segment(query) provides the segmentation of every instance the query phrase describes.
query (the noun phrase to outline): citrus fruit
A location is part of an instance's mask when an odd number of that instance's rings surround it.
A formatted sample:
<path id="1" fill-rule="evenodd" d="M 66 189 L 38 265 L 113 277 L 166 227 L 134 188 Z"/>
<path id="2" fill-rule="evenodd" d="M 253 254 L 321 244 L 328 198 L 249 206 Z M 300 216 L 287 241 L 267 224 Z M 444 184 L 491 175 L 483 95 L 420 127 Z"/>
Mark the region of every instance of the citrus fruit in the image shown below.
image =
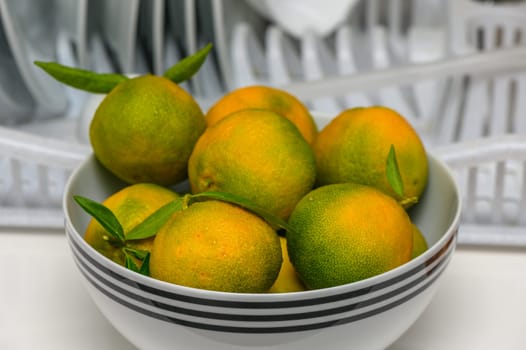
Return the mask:
<path id="1" fill-rule="evenodd" d="M 206 118 L 208 125 L 212 125 L 226 116 L 232 113 L 245 109 L 267 109 L 283 116 L 288 119 L 298 128 L 305 139 L 311 144 L 314 140 L 317 134 L 317 127 L 313 118 L 304 104 L 294 96 L 283 90 L 271 87 L 254 85 L 236 89 L 224 95 L 210 108 L 206 114 Z"/>
<path id="2" fill-rule="evenodd" d="M 401 265 L 410 260 L 412 251 L 412 225 L 407 213 L 396 200 L 373 187 L 351 183 L 322 186 L 310 192 L 296 206 L 289 219 L 289 224 L 292 230 L 287 233 L 287 246 L 290 259 L 301 279 L 309 289 L 315 289 L 336 286 L 357 281 L 380 274 Z"/>
<path id="3" fill-rule="evenodd" d="M 423 144 L 418 134 L 405 118 L 393 110 L 385 107 L 350 108 L 342 112 L 327 125 L 319 134 L 313 147 L 315 152 L 317 165 L 317 184 L 322 185 L 347 182 L 354 182 L 375 187 L 403 202 L 408 202 L 407 206 L 415 202 L 412 198 L 419 199 L 427 183 L 428 171 L 427 155 Z M 394 147 L 404 189 L 404 198 L 399 198 L 389 184 L 386 174 L 386 161 L 392 144 Z"/>
<path id="4" fill-rule="evenodd" d="M 171 185 L 180 182 L 186 178 L 188 159 L 195 143 L 206 127 L 204 116 L 199 106 L 191 95 L 172 81 L 163 77 L 148 74 L 121 82 L 102 101 L 96 111 L 90 126 L 90 141 L 97 159 L 116 176 L 129 183 L 149 182 L 164 185 Z"/>
<path id="5" fill-rule="evenodd" d="M 415 258 L 423 253 L 428 249 L 428 245 L 426 240 L 424 236 L 417 226 L 413 223 L 413 245 L 412 258 Z"/>
<path id="6" fill-rule="evenodd" d="M 157 234 L 154 241 L 150 261 L 150 273 L 154 278 L 181 285 L 210 290 L 244 293 L 256 293 L 268 291 L 278 275 L 282 261 L 282 254 L 278 235 L 269 224 L 258 216 L 238 206 L 220 201 L 211 200 L 195 203 L 173 215 Z"/>
<path id="7" fill-rule="evenodd" d="M 215 124 L 208 127 L 196 144 L 189 160 L 188 175 L 192 193 L 214 190 L 231 193 L 245 198 L 266 209 L 273 214 L 282 218 L 287 218 L 297 201 L 311 189 L 315 181 L 316 171 L 314 155 L 310 146 L 291 122 L 275 113 L 268 110 L 247 109 L 232 114 Z"/>
<path id="8" fill-rule="evenodd" d="M 273 293 L 278 293 L 297 292 L 306 290 L 306 289 L 303 283 L 299 278 L 294 267 L 290 261 L 289 256 L 287 250 L 287 241 L 285 237 L 280 236 L 281 247 L 283 256 L 283 262 L 278 276 L 276 280 L 268 292 Z"/>
<path id="9" fill-rule="evenodd" d="M 110 196 L 101 203 L 112 211 L 119 221 L 123 228 L 125 237 L 127 233 L 162 206 L 179 197 L 178 194 L 169 189 L 153 184 L 143 183 L 128 186 Z M 113 241 L 109 236 L 105 229 L 93 218 L 89 223 L 85 232 L 84 238 L 86 242 L 103 255 L 107 257 L 115 262 L 124 266 L 125 258 L 122 248 L 122 243 Z M 128 241 L 127 246 L 146 251 L 150 251 L 153 240 L 153 237 L 147 239 Z"/>

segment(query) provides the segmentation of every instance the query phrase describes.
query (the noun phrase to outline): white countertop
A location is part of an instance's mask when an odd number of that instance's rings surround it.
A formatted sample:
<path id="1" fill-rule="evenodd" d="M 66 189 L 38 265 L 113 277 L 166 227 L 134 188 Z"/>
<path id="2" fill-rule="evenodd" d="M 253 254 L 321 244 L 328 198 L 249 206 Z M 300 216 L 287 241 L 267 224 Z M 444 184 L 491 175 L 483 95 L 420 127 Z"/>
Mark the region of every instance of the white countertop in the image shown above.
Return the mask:
<path id="1" fill-rule="evenodd" d="M 56 231 L 44 232 L 33 232 L 26 230 L 0 230 L 0 260 L 1 264 L 0 305 L 0 349 L 69 349 L 108 349 L 115 350 L 134 349 L 104 318 L 85 291 L 70 254 L 64 234 Z M 458 247 L 444 275 L 438 290 L 432 302 L 416 323 L 389 350 L 454 349 L 526 349 L 526 249 L 490 249 Z"/>

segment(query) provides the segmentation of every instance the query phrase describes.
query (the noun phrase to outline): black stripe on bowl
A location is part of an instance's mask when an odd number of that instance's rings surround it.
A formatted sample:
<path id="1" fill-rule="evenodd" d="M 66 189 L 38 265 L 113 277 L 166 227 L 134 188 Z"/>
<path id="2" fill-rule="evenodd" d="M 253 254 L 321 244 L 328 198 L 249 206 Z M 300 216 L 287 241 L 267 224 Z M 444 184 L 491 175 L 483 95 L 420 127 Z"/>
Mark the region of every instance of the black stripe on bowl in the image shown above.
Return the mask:
<path id="1" fill-rule="evenodd" d="M 240 314 L 222 313 L 192 309 L 172 305 L 154 300 L 135 294 L 124 288 L 110 281 L 105 277 L 100 275 L 91 268 L 88 264 L 77 257 L 77 262 L 83 269 L 85 274 L 89 274 L 91 283 L 96 283 L 113 294 L 120 294 L 140 303 L 155 307 L 160 313 L 167 312 L 186 315 L 208 319 L 237 321 L 250 322 L 270 322 L 296 320 L 329 316 L 342 313 L 346 313 L 382 303 L 399 295 L 422 283 L 438 269 L 442 268 L 446 263 L 447 254 L 443 259 L 438 260 L 434 266 L 430 264 L 430 269 L 425 273 L 403 285 L 386 293 L 361 301 L 355 302 L 351 300 L 345 305 L 334 307 L 326 308 L 322 310 L 281 314 Z"/>
<path id="2" fill-rule="evenodd" d="M 129 305 L 133 304 L 135 309 L 145 310 L 145 313 L 152 314 L 157 314 L 156 318 L 161 318 L 166 317 L 169 319 L 175 318 L 165 313 L 178 313 L 183 316 L 186 315 L 203 318 L 206 320 L 219 320 L 251 322 L 276 322 L 292 320 L 303 320 L 311 318 L 318 318 L 326 316 L 332 316 L 343 313 L 347 313 L 362 309 L 360 314 L 349 316 L 355 319 L 363 314 L 366 315 L 371 313 L 375 314 L 374 310 L 366 310 L 368 307 L 373 306 L 380 309 L 385 307 L 379 304 L 386 303 L 393 304 L 390 300 L 421 283 L 424 285 L 425 279 L 441 267 L 445 267 L 446 258 L 450 255 L 454 248 L 449 241 L 447 245 L 451 248 L 447 250 L 441 249 L 443 257 L 441 260 L 433 259 L 438 262 L 433 266 L 427 264 L 431 269 L 418 278 L 385 294 L 374 297 L 370 299 L 341 306 L 318 311 L 268 315 L 250 315 L 208 312 L 178 307 L 139 296 L 111 282 L 105 277 L 96 272 L 83 261 L 82 257 L 77 249 L 74 250 L 77 262 L 82 268 L 82 272 L 91 283 L 105 294 L 121 304 Z M 132 301 L 137 301 L 144 304 L 148 308 L 155 308 L 156 311 L 145 309 Z M 123 300 L 122 295 L 133 300 L 130 301 Z M 432 260 L 428 259 L 426 263 Z"/>
<path id="3" fill-rule="evenodd" d="M 120 304 L 144 315 L 167 322 L 198 329 L 234 333 L 256 333 L 261 334 L 280 333 L 295 332 L 319 329 L 354 322 L 377 314 L 388 310 L 402 304 L 408 300 L 419 294 L 432 284 L 442 273 L 445 269 L 445 265 L 437 264 L 444 268 L 434 269 L 433 272 L 427 280 L 415 289 L 398 299 L 390 301 L 376 308 L 365 311 L 361 313 L 321 322 L 311 323 L 296 324 L 285 326 L 276 326 L 274 322 L 270 323 L 274 326 L 265 327 L 239 326 L 220 324 L 203 323 L 166 315 L 147 309 L 116 295 L 111 293 L 94 280 L 92 276 L 83 269 L 83 265 L 78 266 L 80 270 L 85 277 L 96 289 L 107 297 Z M 451 253 L 452 249 L 449 249 L 447 256 Z M 81 262 L 75 257 L 76 263 Z"/>
<path id="4" fill-rule="evenodd" d="M 327 296 L 304 299 L 276 301 L 238 301 L 211 299 L 185 295 L 167 291 L 151 287 L 128 278 L 105 266 L 89 255 L 75 240 L 75 231 L 69 226 L 68 236 L 73 248 L 82 255 L 82 259 L 89 261 L 98 271 L 133 288 L 138 290 L 139 293 L 144 292 L 157 296 L 168 299 L 195 304 L 228 308 L 268 309 L 277 308 L 292 308 L 306 306 L 310 306 L 319 304 L 351 299 L 377 291 L 403 281 L 423 270 L 443 256 L 445 250 L 449 248 L 456 236 L 456 231 L 451 236 L 444 246 L 426 261 L 405 272 L 390 279 L 375 284 L 371 286 L 337 294 Z"/>

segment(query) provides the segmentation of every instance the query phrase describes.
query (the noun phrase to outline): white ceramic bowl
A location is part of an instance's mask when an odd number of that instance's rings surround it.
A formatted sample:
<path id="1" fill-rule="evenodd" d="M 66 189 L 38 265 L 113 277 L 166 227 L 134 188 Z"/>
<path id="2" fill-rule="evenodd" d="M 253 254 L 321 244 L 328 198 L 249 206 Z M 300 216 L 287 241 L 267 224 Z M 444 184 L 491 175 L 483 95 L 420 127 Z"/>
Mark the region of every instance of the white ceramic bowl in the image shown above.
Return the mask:
<path id="1" fill-rule="evenodd" d="M 443 163 L 429 155 L 429 184 L 421 200 L 410 212 L 412 218 L 425 234 L 430 247 L 424 254 L 404 265 L 380 275 L 354 283 L 331 288 L 296 293 L 276 294 L 240 294 L 200 290 L 167 283 L 132 272 L 103 257 L 83 240 L 83 234 L 90 218 L 72 199 L 72 195 L 81 195 L 100 201 L 125 185 L 105 170 L 92 155 L 74 171 L 65 188 L 64 203 L 66 233 L 76 264 L 89 293 L 100 310 L 122 335 L 141 349 L 232 349 L 232 345 L 248 346 L 277 346 L 272 349 L 383 349 L 396 340 L 418 318 L 430 301 L 455 248 L 460 209 L 459 193 L 452 177 Z"/>

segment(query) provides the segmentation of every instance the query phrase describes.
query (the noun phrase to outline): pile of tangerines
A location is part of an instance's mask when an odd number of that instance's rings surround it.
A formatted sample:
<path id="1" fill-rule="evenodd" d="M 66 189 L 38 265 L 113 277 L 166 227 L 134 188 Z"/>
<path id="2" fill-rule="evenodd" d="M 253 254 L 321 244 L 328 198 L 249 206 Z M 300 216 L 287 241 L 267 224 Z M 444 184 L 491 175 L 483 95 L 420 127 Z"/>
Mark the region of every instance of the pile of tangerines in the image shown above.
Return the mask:
<path id="1" fill-rule="evenodd" d="M 305 104 L 287 91 L 267 86 L 247 86 L 229 92 L 219 98 L 208 111 L 204 112 L 192 95 L 178 85 L 180 78 L 172 71 L 164 76 L 144 75 L 134 78 L 104 77 L 111 87 L 94 114 L 89 135 L 94 154 L 102 166 L 129 185 L 100 203 L 81 197 L 75 199 L 94 217 L 86 229 L 85 240 L 109 259 L 154 278 L 186 286 L 211 290 L 244 293 L 291 292 L 337 286 L 371 277 L 401 265 L 423 252 L 427 247 L 424 236 L 412 222 L 406 210 L 417 203 L 427 184 L 428 166 L 424 146 L 417 133 L 402 115 L 384 105 L 343 110 L 320 130 Z M 41 65 L 46 71 L 66 84 L 80 88 L 85 83 L 73 78 L 63 79 L 67 68 Z M 89 72 L 72 71 L 84 79 L 103 79 Z M 187 190 L 183 193 L 173 188 L 187 181 Z"/>

